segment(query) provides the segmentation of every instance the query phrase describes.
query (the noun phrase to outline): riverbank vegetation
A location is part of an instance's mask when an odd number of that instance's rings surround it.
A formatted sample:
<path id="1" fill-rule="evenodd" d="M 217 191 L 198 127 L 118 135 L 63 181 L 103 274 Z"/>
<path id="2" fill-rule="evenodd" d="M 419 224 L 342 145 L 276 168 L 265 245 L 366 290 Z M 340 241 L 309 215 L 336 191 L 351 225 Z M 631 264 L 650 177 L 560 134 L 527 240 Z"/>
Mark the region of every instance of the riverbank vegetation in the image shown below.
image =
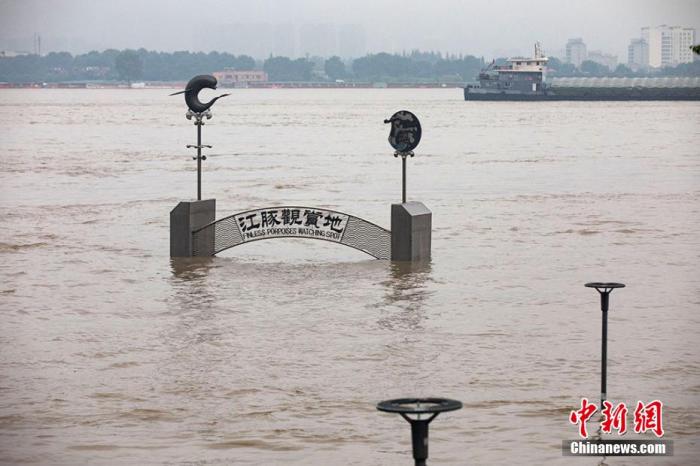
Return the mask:
<path id="1" fill-rule="evenodd" d="M 144 50 L 118 50 L 111 49 L 100 52 L 94 51 L 76 56 L 66 52 L 53 52 L 43 56 L 27 55 L 0 58 L 0 82 L 21 83 L 92 81 L 161 81 L 165 82 L 185 81 L 195 75 L 230 69 L 242 70 L 259 69 L 266 71 L 271 81 L 313 81 L 451 83 L 475 81 L 479 72 L 486 64 L 483 57 L 415 51 L 399 54 L 377 53 L 351 60 L 343 60 L 338 57 L 308 57 L 304 58 L 270 57 L 264 60 L 256 60 L 250 56 L 216 52 L 160 52 Z M 700 76 L 700 61 L 657 70 L 632 70 L 622 63 L 613 70 L 593 61 L 584 61 L 579 69 L 552 57 L 549 62 L 550 76 L 611 76 L 630 77 L 653 76 Z"/>

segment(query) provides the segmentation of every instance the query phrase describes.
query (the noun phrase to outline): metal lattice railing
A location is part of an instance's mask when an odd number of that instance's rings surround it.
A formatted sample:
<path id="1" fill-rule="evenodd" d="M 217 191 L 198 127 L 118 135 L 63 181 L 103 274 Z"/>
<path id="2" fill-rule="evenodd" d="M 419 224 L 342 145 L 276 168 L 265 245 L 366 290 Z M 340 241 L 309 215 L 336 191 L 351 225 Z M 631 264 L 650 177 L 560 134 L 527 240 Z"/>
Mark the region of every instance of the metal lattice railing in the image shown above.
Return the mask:
<path id="1" fill-rule="evenodd" d="M 358 217 L 322 208 L 291 206 L 282 206 L 257 209 L 234 214 L 201 227 L 192 233 L 193 250 L 194 256 L 210 256 L 244 243 L 266 239 L 281 238 L 301 238 L 318 239 L 342 244 L 364 252 L 378 259 L 391 259 L 391 235 L 390 231 Z"/>

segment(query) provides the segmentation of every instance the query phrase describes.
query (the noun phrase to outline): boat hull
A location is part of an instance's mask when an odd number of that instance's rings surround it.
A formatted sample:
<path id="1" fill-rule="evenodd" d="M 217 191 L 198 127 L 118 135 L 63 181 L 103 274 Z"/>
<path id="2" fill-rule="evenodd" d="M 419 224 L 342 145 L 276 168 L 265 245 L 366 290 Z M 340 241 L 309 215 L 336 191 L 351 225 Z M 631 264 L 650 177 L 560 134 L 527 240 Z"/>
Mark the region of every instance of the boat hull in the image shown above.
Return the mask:
<path id="1" fill-rule="evenodd" d="M 479 101 L 696 101 L 700 100 L 700 88 L 691 87 L 687 88 L 616 88 L 572 87 L 570 88 L 550 88 L 547 92 L 533 93 L 525 93 L 497 91 L 483 91 L 475 92 L 469 88 L 464 89 L 464 100 Z"/>

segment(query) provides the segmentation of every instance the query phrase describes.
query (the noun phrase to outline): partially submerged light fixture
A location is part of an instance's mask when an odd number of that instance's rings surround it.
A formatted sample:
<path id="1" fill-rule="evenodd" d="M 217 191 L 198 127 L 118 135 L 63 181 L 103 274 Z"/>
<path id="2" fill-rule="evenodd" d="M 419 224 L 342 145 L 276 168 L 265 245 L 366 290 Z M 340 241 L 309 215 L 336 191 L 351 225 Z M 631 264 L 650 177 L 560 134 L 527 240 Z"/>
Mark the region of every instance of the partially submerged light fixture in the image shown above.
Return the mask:
<path id="1" fill-rule="evenodd" d="M 377 409 L 384 412 L 396 413 L 400 414 L 403 418 L 411 424 L 413 457 L 415 462 L 415 466 L 426 466 L 426 461 L 428 457 L 428 426 L 440 413 L 448 411 L 458 410 L 462 408 L 462 403 L 456 400 L 441 398 L 402 398 L 378 402 Z"/>

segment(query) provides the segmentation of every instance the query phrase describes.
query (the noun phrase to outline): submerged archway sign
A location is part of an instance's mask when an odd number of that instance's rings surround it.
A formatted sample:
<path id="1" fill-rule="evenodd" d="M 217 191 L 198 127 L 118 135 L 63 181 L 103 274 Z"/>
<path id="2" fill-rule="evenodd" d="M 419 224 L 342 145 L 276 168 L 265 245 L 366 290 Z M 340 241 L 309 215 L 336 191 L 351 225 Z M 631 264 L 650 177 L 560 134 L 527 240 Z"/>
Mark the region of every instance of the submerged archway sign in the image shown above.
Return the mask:
<path id="1" fill-rule="evenodd" d="M 359 217 L 324 208 L 296 206 L 279 206 L 262 208 L 241 212 L 216 220 L 216 199 L 198 201 L 181 201 L 170 213 L 170 257 L 195 257 L 212 256 L 225 250 L 248 242 L 279 238 L 304 238 L 328 241 L 354 248 L 378 259 L 409 261 L 430 260 L 432 213 L 421 202 L 410 202 L 391 205 L 391 231 Z"/>
<path id="2" fill-rule="evenodd" d="M 286 206 L 259 208 L 238 213 L 216 220 L 216 199 L 201 200 L 200 179 L 203 146 L 199 137 L 197 147 L 198 153 L 198 199 L 194 201 L 181 201 L 170 213 L 170 257 L 212 256 L 227 249 L 250 242 L 278 238 L 304 238 L 328 241 L 351 247 L 379 259 L 388 259 L 402 261 L 430 261 L 431 247 L 432 213 L 421 202 L 405 202 L 405 168 L 404 173 L 404 199 L 402 204 L 391 204 L 391 231 L 358 217 L 340 212 L 318 207 Z M 420 125 L 414 115 L 403 111 L 395 114 L 392 144 L 404 144 L 394 148 L 398 151 L 414 149 L 420 139 Z M 191 98 L 187 102 L 190 109 L 188 116 L 198 116 L 197 124 L 203 124 L 202 118 L 209 109 L 192 108 L 194 100 L 204 106 L 211 106 L 216 99 L 206 104 L 201 104 L 196 97 L 199 89 L 192 81 L 201 81 L 203 87 L 215 87 L 216 79 L 208 76 L 198 76 L 191 81 L 184 93 Z M 410 126 L 403 125 L 403 119 L 412 122 Z M 397 131 L 401 133 L 401 137 L 393 135 Z M 405 153 L 401 152 L 405 166 Z"/>
<path id="3" fill-rule="evenodd" d="M 391 259 L 391 232 L 377 225 L 357 217 L 340 212 L 322 208 L 297 206 L 280 206 L 256 209 L 234 214 L 194 229 L 192 233 L 192 256 L 209 256 L 239 245 L 255 241 L 278 238 L 301 238 L 323 240 L 345 245 L 364 252 L 378 259 Z"/>

